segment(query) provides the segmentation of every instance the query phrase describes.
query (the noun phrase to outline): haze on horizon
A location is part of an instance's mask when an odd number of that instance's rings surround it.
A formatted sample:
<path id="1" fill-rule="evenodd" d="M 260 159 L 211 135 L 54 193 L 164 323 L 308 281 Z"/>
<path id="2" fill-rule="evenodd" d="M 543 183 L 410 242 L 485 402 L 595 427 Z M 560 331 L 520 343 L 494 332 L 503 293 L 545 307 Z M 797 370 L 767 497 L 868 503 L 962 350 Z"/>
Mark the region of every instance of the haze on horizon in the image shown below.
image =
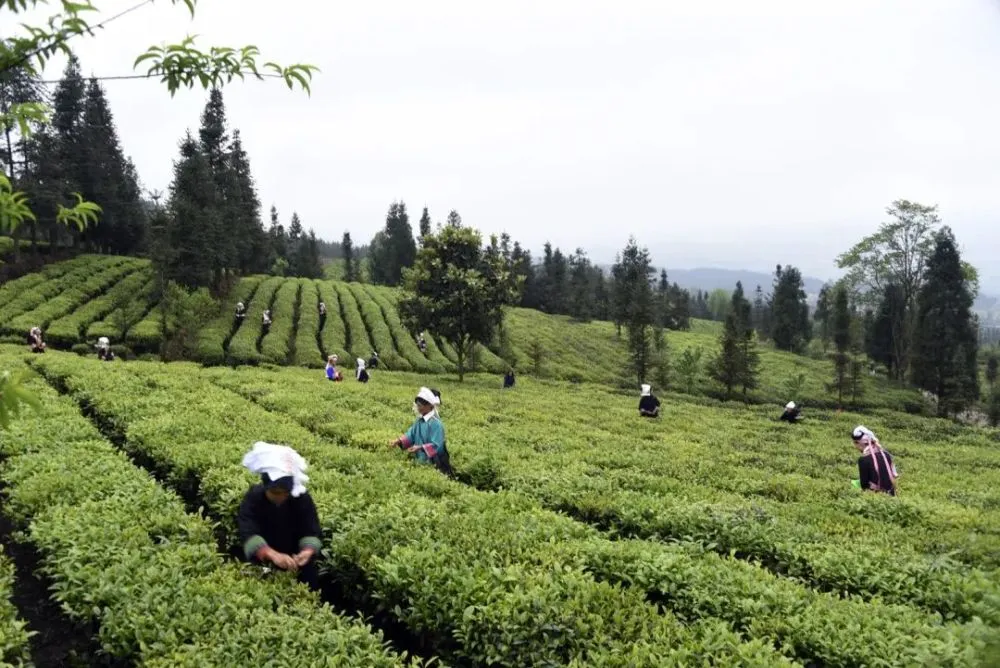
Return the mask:
<path id="1" fill-rule="evenodd" d="M 518 0 L 487 6 L 454 0 L 366 3 L 223 1 L 202 0 L 195 19 L 167 2 L 148 5 L 108 25 L 96 39 L 74 41 L 86 77 L 131 74 L 132 61 L 148 46 L 197 33 L 201 46 L 257 44 L 266 59 L 319 65 L 311 98 L 276 81 L 237 83 L 224 90 L 230 125 L 241 130 L 265 211 L 275 203 L 285 223 L 293 210 L 324 239 L 337 240 L 349 228 L 356 243 L 366 243 L 380 226 L 393 199 L 406 201 L 414 227 L 424 205 L 438 222 L 453 208 L 485 234 L 506 231 L 536 253 L 547 239 L 567 252 L 582 246 L 597 263 L 609 262 L 631 233 L 651 249 L 655 264 L 683 269 L 704 266 L 771 271 L 776 263 L 793 264 L 818 279 L 838 275 L 833 258 L 885 220 L 884 208 L 899 197 L 939 206 L 942 219 L 954 229 L 967 259 L 980 269 L 984 291 L 1000 291 L 1000 272 L 993 261 L 1000 242 L 996 119 L 1000 116 L 1000 3 L 992 0 L 852 0 L 835 3 L 765 0 L 576 2 Z M 207 94 L 199 89 L 171 97 L 157 81 L 105 82 L 122 142 L 148 189 L 167 190 L 179 141 L 188 127 L 196 131 Z M 97 0 L 105 18 L 136 4 L 130 0 Z M 66 61 L 57 57 L 45 72 L 56 80 Z"/>

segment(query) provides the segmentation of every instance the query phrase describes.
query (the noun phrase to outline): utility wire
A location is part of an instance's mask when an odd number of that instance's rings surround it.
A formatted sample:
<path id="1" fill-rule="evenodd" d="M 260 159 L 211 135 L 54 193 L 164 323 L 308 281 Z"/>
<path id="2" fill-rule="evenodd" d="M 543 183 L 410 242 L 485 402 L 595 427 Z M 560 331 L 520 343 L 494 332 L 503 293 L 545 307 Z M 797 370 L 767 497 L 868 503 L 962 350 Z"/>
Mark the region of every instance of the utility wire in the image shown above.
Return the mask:
<path id="1" fill-rule="evenodd" d="M 60 35 L 46 44 L 40 46 L 34 50 L 25 54 L 19 59 L 5 66 L 0 72 L 0 74 L 18 68 L 43 51 L 51 48 L 62 42 L 66 42 L 83 33 L 73 33 L 65 37 Z M 153 0 L 142 0 L 142 1 L 108 18 L 93 26 L 90 26 L 86 32 L 90 33 L 98 29 L 102 29 L 112 22 L 148 4 L 152 4 Z"/>
<path id="2" fill-rule="evenodd" d="M 152 73 L 154 74 L 142 74 L 120 75 L 82 77 L 85 82 L 93 79 L 99 81 L 111 81 L 134 80 L 157 78 L 163 75 Z M 67 79 L 64 78 L 59 79 L 41 80 L 34 82 L 46 85 L 58 85 Z M 274 73 L 267 73 L 261 72 L 259 75 L 265 78 L 281 78 L 281 75 Z M 251 73 L 248 78 L 255 78 L 258 76 Z"/>

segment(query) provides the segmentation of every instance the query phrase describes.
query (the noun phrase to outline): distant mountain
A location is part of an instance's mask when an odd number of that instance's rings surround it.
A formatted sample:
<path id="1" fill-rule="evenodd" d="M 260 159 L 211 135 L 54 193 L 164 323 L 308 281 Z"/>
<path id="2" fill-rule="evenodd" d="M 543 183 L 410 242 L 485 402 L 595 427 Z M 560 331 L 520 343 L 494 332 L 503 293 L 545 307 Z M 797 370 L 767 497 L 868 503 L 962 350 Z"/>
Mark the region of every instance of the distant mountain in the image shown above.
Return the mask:
<path id="1" fill-rule="evenodd" d="M 672 283 L 677 282 L 681 287 L 691 290 L 704 290 L 711 291 L 717 289 L 732 291 L 738 281 L 742 282 L 744 290 L 748 294 L 753 292 L 759 284 L 765 292 L 770 292 L 774 281 L 773 274 L 748 270 L 734 270 L 715 268 L 675 269 L 667 268 L 668 280 Z M 817 295 L 826 281 L 814 277 L 804 276 L 803 279 L 805 291 L 811 295 Z"/>

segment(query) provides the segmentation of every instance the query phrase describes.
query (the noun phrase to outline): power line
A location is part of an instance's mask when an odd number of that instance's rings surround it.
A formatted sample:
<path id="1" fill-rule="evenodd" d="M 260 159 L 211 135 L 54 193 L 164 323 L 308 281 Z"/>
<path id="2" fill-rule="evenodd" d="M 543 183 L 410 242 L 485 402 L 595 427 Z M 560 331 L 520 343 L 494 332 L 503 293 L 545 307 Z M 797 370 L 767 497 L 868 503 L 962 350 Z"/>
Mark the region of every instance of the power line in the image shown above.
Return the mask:
<path id="1" fill-rule="evenodd" d="M 157 78 L 163 75 L 154 73 L 148 74 L 115 75 L 82 77 L 86 81 L 92 80 L 103 81 L 112 81 L 135 80 Z M 63 77 L 64 78 L 36 81 L 36 83 L 47 85 L 58 85 L 67 79 Z M 262 73 L 258 76 L 265 78 L 282 78 L 281 75 L 274 73 Z M 259 75 L 251 74 L 251 78 L 255 78 Z"/>
<path id="2" fill-rule="evenodd" d="M 58 36 L 53 40 L 25 54 L 18 60 L 9 64 L 0 71 L 1 74 L 14 69 L 23 65 L 32 58 L 42 52 L 55 46 L 61 42 L 64 43 L 83 33 L 73 33 L 65 37 Z M 95 25 L 88 28 L 86 32 L 92 32 L 98 29 L 102 29 L 112 22 L 148 4 L 152 4 L 153 0 L 142 0 L 142 1 Z"/>

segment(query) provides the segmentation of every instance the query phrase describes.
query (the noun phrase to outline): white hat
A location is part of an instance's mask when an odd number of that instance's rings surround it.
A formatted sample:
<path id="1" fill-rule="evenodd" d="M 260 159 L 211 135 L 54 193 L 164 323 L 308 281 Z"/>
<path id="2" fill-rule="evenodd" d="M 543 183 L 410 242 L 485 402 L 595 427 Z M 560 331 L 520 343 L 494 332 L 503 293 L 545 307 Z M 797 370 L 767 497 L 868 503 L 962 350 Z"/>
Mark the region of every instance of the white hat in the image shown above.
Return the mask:
<path id="1" fill-rule="evenodd" d="M 359 369 L 363 369 L 365 366 L 365 362 L 362 358 L 357 358 L 356 361 L 357 365 Z"/>
<path id="2" fill-rule="evenodd" d="M 796 406 L 794 402 L 791 401 L 787 403 L 785 407 L 787 410 L 791 410 L 795 408 Z"/>
<path id="3" fill-rule="evenodd" d="M 651 385 L 647 384 L 642 384 L 641 387 L 642 395 L 640 396 L 647 396 L 650 394 L 651 390 Z"/>
<path id="4" fill-rule="evenodd" d="M 432 405 L 437 406 L 441 404 L 439 397 L 434 394 L 428 387 L 421 387 L 417 395 L 417 398 L 421 399 Z"/>

